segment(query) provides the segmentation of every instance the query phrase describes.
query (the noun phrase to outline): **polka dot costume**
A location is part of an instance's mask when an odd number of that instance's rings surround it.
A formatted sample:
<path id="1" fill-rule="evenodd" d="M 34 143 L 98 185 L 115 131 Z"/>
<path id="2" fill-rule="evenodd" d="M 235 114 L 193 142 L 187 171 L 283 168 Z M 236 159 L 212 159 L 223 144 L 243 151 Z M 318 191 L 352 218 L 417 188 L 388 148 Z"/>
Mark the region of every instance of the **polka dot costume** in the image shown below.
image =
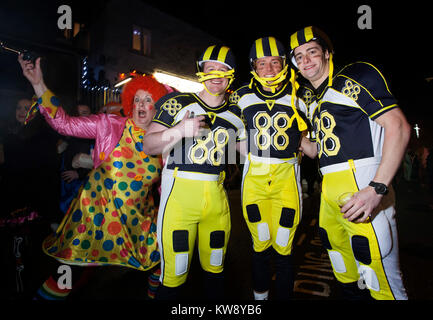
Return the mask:
<path id="1" fill-rule="evenodd" d="M 153 199 L 149 191 L 153 183 L 159 180 L 161 169 L 161 162 L 159 157 L 147 156 L 142 150 L 142 141 L 143 130 L 135 126 L 133 121 L 128 119 L 121 140 L 106 160 L 89 174 L 88 180 L 81 189 L 78 197 L 74 199 L 68 211 L 56 233 L 46 239 L 43 244 L 44 251 L 51 256 L 69 264 L 99 265 L 110 264 L 127 266 L 145 271 L 160 262 L 160 255 L 157 249 L 156 227 L 157 213 Z"/>

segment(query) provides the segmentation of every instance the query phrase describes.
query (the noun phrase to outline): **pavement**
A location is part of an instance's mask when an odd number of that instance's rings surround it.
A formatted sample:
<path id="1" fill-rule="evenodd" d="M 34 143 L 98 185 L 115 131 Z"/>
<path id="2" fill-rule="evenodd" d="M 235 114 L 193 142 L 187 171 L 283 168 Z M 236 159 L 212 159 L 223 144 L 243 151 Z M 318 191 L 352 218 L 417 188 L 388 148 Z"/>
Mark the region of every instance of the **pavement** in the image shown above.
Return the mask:
<path id="1" fill-rule="evenodd" d="M 400 262 L 406 288 L 410 300 L 418 300 L 433 299 L 433 233 L 430 228 L 433 224 L 433 209 L 429 206 L 430 196 L 429 190 L 415 182 L 408 182 L 402 179 L 395 187 L 396 195 L 397 221 L 399 236 Z M 339 300 L 343 298 L 340 293 L 326 252 L 321 245 L 317 230 L 318 226 L 319 193 L 317 189 L 314 194 L 304 199 L 303 216 L 294 241 L 295 281 L 294 300 Z M 253 299 L 251 287 L 251 268 L 252 244 L 248 230 L 241 211 L 240 200 L 240 189 L 233 189 L 228 192 L 231 205 L 232 229 L 225 262 L 226 294 L 227 301 L 248 301 Z M 146 294 L 146 279 L 142 272 L 121 268 L 100 268 L 84 287 L 69 298 L 73 299 L 143 299 Z M 198 254 L 195 252 L 188 279 L 182 295 L 186 300 L 197 301 L 203 301 L 202 272 L 198 260 Z"/>
<path id="2" fill-rule="evenodd" d="M 433 225 L 433 215 L 431 191 L 418 183 L 401 180 L 395 187 L 396 195 L 397 220 L 399 235 L 400 262 L 409 299 L 413 301 L 428 301 L 433 299 L 433 233 L 431 229 Z M 314 194 L 304 199 L 303 216 L 294 241 L 295 281 L 294 300 L 306 306 L 305 302 L 315 302 L 319 307 L 332 306 L 337 301 L 341 302 L 343 298 L 339 290 L 326 252 L 321 245 L 317 230 L 318 226 L 319 192 L 317 189 Z M 138 301 L 145 306 L 155 306 L 154 301 L 147 301 L 147 274 L 130 268 L 114 267 L 95 267 L 89 275 L 87 281 L 71 293 L 67 301 L 71 303 L 99 303 Z M 228 191 L 231 207 L 232 229 L 225 262 L 226 303 L 253 303 L 251 279 L 251 267 L 252 245 L 249 233 L 241 212 L 239 187 Z M 189 301 L 193 303 L 203 303 L 202 272 L 198 260 L 198 255 L 195 251 L 187 282 L 182 290 L 182 301 Z M 50 259 L 43 259 L 40 263 L 48 263 L 40 268 L 43 270 L 49 270 Z M 3 298 L 0 303 L 7 301 L 9 297 Z M 278 305 L 280 309 L 285 305 Z M 162 307 L 157 302 L 156 306 Z"/>

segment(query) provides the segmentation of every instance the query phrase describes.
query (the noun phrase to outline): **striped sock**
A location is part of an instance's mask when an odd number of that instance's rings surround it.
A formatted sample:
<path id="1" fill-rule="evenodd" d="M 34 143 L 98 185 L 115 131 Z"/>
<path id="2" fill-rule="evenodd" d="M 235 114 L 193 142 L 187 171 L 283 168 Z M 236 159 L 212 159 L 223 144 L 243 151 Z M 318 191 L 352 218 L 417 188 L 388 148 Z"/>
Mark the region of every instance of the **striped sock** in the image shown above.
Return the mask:
<path id="1" fill-rule="evenodd" d="M 35 299 L 38 300 L 65 300 L 71 291 L 71 289 L 62 289 L 58 288 L 57 282 L 50 276 L 42 285 L 37 291 Z"/>
<path id="2" fill-rule="evenodd" d="M 148 288 L 147 295 L 149 299 L 154 299 L 157 289 L 158 288 L 160 283 L 159 280 L 161 272 L 161 269 L 159 268 L 152 270 L 148 278 Z"/>

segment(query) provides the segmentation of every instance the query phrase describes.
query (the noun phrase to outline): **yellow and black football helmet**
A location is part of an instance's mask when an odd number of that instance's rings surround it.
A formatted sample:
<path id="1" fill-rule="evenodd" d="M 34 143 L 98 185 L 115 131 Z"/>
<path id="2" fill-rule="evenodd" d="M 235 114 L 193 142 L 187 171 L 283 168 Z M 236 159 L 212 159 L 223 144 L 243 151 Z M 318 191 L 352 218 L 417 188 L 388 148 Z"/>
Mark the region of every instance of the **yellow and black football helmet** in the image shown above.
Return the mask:
<path id="1" fill-rule="evenodd" d="M 298 84 L 294 80 L 295 74 L 292 68 L 290 68 L 286 60 L 286 52 L 284 46 L 275 37 L 264 37 L 256 40 L 251 48 L 249 57 L 252 70 L 253 79 L 251 80 L 250 87 L 251 87 L 254 79 L 264 86 L 270 88 L 272 93 L 275 93 L 278 87 L 287 77 L 289 67 L 291 70 L 292 94 L 291 105 L 295 115 L 291 120 L 289 127 L 295 118 L 297 119 L 299 128 L 302 132 L 308 128 L 305 122 L 299 114 L 295 105 L 295 92 L 296 94 L 295 84 L 298 88 Z M 274 78 L 261 78 L 255 71 L 255 62 L 258 58 L 276 56 L 282 59 L 282 69 Z"/>
<path id="2" fill-rule="evenodd" d="M 294 50 L 298 47 L 302 45 L 311 41 L 315 41 L 322 47 L 323 51 L 328 51 L 329 55 L 329 69 L 328 86 L 332 86 L 333 64 L 333 55 L 334 51 L 333 46 L 327 35 L 323 31 L 316 27 L 312 26 L 308 26 L 292 34 L 290 38 L 290 52 L 289 54 L 292 65 L 298 70 L 298 66 L 295 59 Z M 296 75 L 293 69 L 292 70 L 291 80 L 292 84 L 292 102 L 299 86 L 296 80 Z"/>
<path id="3" fill-rule="evenodd" d="M 288 65 L 286 61 L 286 54 L 285 49 L 282 43 L 273 37 L 264 37 L 256 40 L 251 47 L 249 57 L 250 63 L 252 70 L 251 72 L 254 78 L 261 84 L 266 87 L 270 88 L 273 93 L 280 83 L 286 79 L 288 71 Z M 275 56 L 282 58 L 282 63 L 283 69 L 275 77 L 271 78 L 263 78 L 259 77 L 255 70 L 255 61 L 260 58 L 266 57 Z"/>
<path id="4" fill-rule="evenodd" d="M 198 72 L 196 73 L 199 82 L 203 83 L 204 87 L 209 94 L 214 95 L 206 88 L 205 81 L 212 79 L 221 78 L 225 78 L 229 79 L 228 86 L 227 84 L 226 90 L 229 88 L 234 79 L 235 68 L 236 66 L 235 62 L 235 58 L 230 48 L 226 46 L 212 45 L 207 48 L 201 55 L 197 61 L 197 68 Z M 204 63 L 209 61 L 218 62 L 223 64 L 230 69 L 226 72 L 214 70 L 206 73 L 203 72 L 203 67 Z"/>
<path id="5" fill-rule="evenodd" d="M 332 44 L 329 38 L 323 31 L 318 28 L 314 26 L 308 26 L 292 34 L 290 38 L 290 60 L 294 67 L 298 69 L 298 66 L 295 59 L 294 52 L 295 49 L 300 46 L 311 41 L 315 41 L 322 47 L 323 51 L 327 50 L 330 56 L 329 61 L 329 81 L 328 85 L 330 86 L 332 85 L 333 63 L 333 59 L 334 49 Z"/>

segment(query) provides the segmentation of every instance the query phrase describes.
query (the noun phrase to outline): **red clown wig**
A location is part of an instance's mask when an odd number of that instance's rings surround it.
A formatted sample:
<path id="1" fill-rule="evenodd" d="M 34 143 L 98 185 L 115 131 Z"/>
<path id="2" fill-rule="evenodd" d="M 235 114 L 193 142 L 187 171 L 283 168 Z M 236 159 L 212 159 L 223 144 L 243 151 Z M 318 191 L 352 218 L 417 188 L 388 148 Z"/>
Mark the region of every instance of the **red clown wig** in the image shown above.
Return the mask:
<path id="1" fill-rule="evenodd" d="M 122 105 L 125 116 L 130 117 L 132 114 L 134 97 L 136 93 L 139 89 L 146 91 L 150 93 L 154 102 L 158 101 L 161 97 L 167 94 L 168 92 L 165 86 L 157 81 L 156 79 L 151 76 L 137 76 L 127 83 L 123 89 L 121 96 Z"/>

